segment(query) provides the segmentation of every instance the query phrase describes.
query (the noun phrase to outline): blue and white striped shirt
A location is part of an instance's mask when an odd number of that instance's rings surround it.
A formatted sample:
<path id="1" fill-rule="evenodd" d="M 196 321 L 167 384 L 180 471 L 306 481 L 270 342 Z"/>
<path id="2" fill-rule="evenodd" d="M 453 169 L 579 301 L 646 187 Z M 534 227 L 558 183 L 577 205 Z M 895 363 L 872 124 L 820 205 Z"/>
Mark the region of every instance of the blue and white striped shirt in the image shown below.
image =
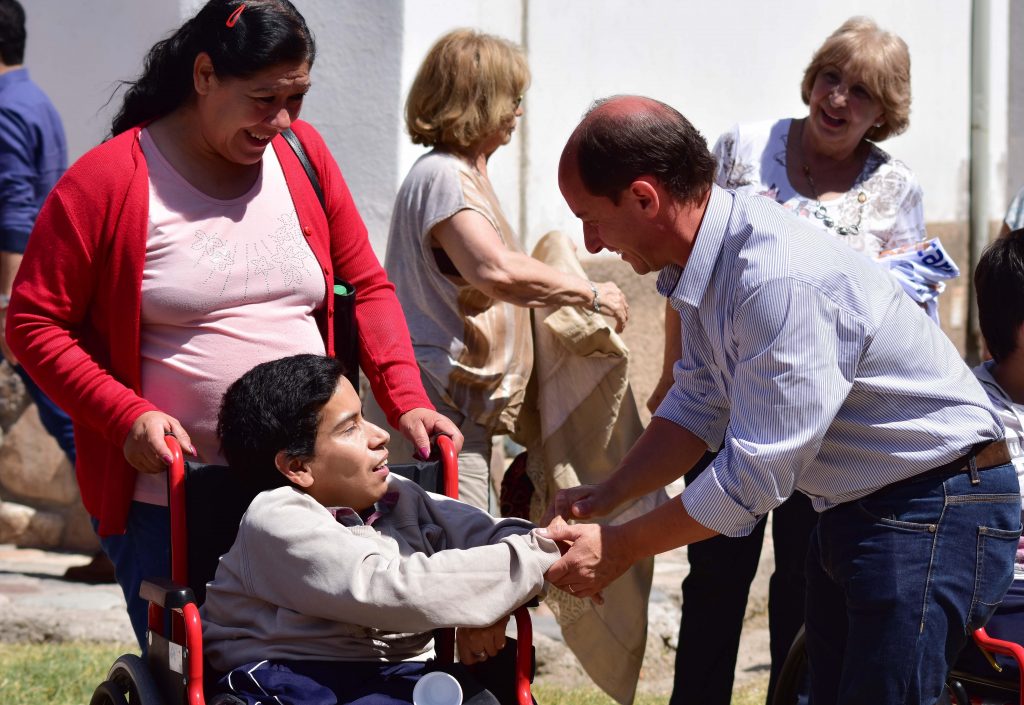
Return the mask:
<path id="1" fill-rule="evenodd" d="M 660 273 L 657 286 L 681 316 L 683 352 L 674 369 L 675 383 L 655 414 L 688 429 L 713 449 L 722 448 L 714 463 L 684 490 L 682 502 L 699 523 L 729 536 L 748 535 L 758 519 L 798 489 L 808 495 L 818 511 L 864 496 L 879 488 L 943 464 L 965 454 L 974 443 L 1003 437 L 1003 428 L 986 395 L 947 337 L 875 262 L 818 231 L 767 198 L 714 188 L 685 269 L 672 264 Z"/>

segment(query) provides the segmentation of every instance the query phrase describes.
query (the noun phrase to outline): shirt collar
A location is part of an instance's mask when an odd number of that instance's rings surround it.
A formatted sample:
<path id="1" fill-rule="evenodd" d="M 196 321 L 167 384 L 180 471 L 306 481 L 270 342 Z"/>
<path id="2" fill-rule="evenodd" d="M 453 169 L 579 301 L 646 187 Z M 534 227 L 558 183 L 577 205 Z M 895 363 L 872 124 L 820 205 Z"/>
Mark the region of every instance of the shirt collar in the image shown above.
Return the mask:
<path id="1" fill-rule="evenodd" d="M 727 227 L 732 209 L 732 194 L 712 184 L 710 197 L 695 239 L 694 245 L 685 266 L 674 264 L 665 267 L 658 276 L 657 287 L 660 294 L 668 298 L 675 308 L 685 303 L 693 307 L 698 307 L 709 285 L 722 248 Z"/>
<path id="2" fill-rule="evenodd" d="M 976 366 L 973 371 L 978 379 L 987 392 L 990 390 L 995 393 L 996 397 L 1003 401 L 1008 406 L 1014 405 L 1013 402 L 991 374 L 996 361 L 990 359 Z M 993 394 L 989 392 L 990 398 Z"/>
<path id="3" fill-rule="evenodd" d="M 351 507 L 327 507 L 328 511 L 331 512 L 337 522 L 345 526 L 371 526 L 381 518 L 391 513 L 399 498 L 399 491 L 395 490 L 385 494 L 383 498 L 361 515 Z"/>
<path id="4" fill-rule="evenodd" d="M 0 75 L 0 91 L 11 85 L 26 82 L 29 80 L 29 76 L 27 68 L 14 69 Z"/>

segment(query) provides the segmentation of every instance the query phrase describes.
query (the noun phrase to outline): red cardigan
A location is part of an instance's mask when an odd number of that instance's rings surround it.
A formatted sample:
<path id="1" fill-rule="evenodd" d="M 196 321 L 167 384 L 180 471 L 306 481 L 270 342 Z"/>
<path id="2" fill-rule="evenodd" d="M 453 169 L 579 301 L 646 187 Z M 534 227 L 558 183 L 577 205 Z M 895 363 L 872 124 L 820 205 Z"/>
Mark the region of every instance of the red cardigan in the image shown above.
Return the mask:
<path id="1" fill-rule="evenodd" d="M 85 507 L 98 520 L 100 535 L 123 534 L 137 473 L 123 457 L 123 444 L 134 421 L 143 413 L 157 408 L 141 396 L 140 327 L 141 284 L 148 230 L 149 183 L 147 166 L 139 141 L 140 127 L 135 127 L 94 148 L 77 161 L 58 182 L 40 211 L 14 286 L 8 314 L 8 343 L 35 382 L 73 418 L 77 456 L 77 477 Z M 392 425 L 410 408 L 433 408 L 423 390 L 403 314 L 392 286 L 369 244 L 367 232 L 338 167 L 319 134 L 301 120 L 293 125 L 320 178 L 328 209 L 326 216 L 298 159 L 280 135 L 273 140 L 302 230 L 323 271 L 326 291 L 332 292 L 334 273 L 354 284 L 357 292 L 356 312 L 360 334 L 361 366 Z M 329 355 L 333 350 L 333 296 L 328 295 L 316 318 Z"/>

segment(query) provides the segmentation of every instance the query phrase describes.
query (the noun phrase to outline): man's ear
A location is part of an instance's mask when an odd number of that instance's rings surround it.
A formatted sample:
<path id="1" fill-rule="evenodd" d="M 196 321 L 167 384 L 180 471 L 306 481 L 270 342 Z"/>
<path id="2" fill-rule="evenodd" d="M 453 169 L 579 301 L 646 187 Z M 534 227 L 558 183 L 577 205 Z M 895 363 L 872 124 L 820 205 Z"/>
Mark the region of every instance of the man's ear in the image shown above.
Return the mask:
<path id="1" fill-rule="evenodd" d="M 652 219 L 657 216 L 660 211 L 660 193 L 650 178 L 640 177 L 631 183 L 627 190 L 627 196 L 640 214 L 645 218 Z"/>
<path id="2" fill-rule="evenodd" d="M 197 94 L 202 95 L 206 95 L 210 92 L 211 88 L 217 79 L 210 56 L 205 52 L 201 52 L 195 57 L 193 68 L 193 74 L 194 88 Z"/>
<path id="3" fill-rule="evenodd" d="M 310 487 L 313 483 L 313 477 L 311 471 L 303 461 L 298 458 L 288 455 L 282 450 L 275 455 L 275 464 L 280 473 L 293 484 L 299 487 L 306 488 Z"/>

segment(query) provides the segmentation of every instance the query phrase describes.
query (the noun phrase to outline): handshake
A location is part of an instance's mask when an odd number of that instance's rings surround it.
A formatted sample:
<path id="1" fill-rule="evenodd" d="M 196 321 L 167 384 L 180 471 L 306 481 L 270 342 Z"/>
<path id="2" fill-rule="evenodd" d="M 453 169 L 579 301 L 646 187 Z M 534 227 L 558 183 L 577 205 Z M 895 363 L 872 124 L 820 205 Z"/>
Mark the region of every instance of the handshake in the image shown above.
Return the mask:
<path id="1" fill-rule="evenodd" d="M 627 570 L 633 562 L 623 548 L 618 527 L 587 523 L 570 524 L 566 521 L 584 520 L 607 514 L 617 505 L 607 497 L 608 493 L 603 485 L 583 485 L 576 487 L 560 490 L 540 523 L 546 525 L 536 530 L 538 535 L 555 541 L 562 556 L 545 574 L 545 580 L 580 599 L 589 598 L 596 604 L 603 604 L 602 590 Z"/>

